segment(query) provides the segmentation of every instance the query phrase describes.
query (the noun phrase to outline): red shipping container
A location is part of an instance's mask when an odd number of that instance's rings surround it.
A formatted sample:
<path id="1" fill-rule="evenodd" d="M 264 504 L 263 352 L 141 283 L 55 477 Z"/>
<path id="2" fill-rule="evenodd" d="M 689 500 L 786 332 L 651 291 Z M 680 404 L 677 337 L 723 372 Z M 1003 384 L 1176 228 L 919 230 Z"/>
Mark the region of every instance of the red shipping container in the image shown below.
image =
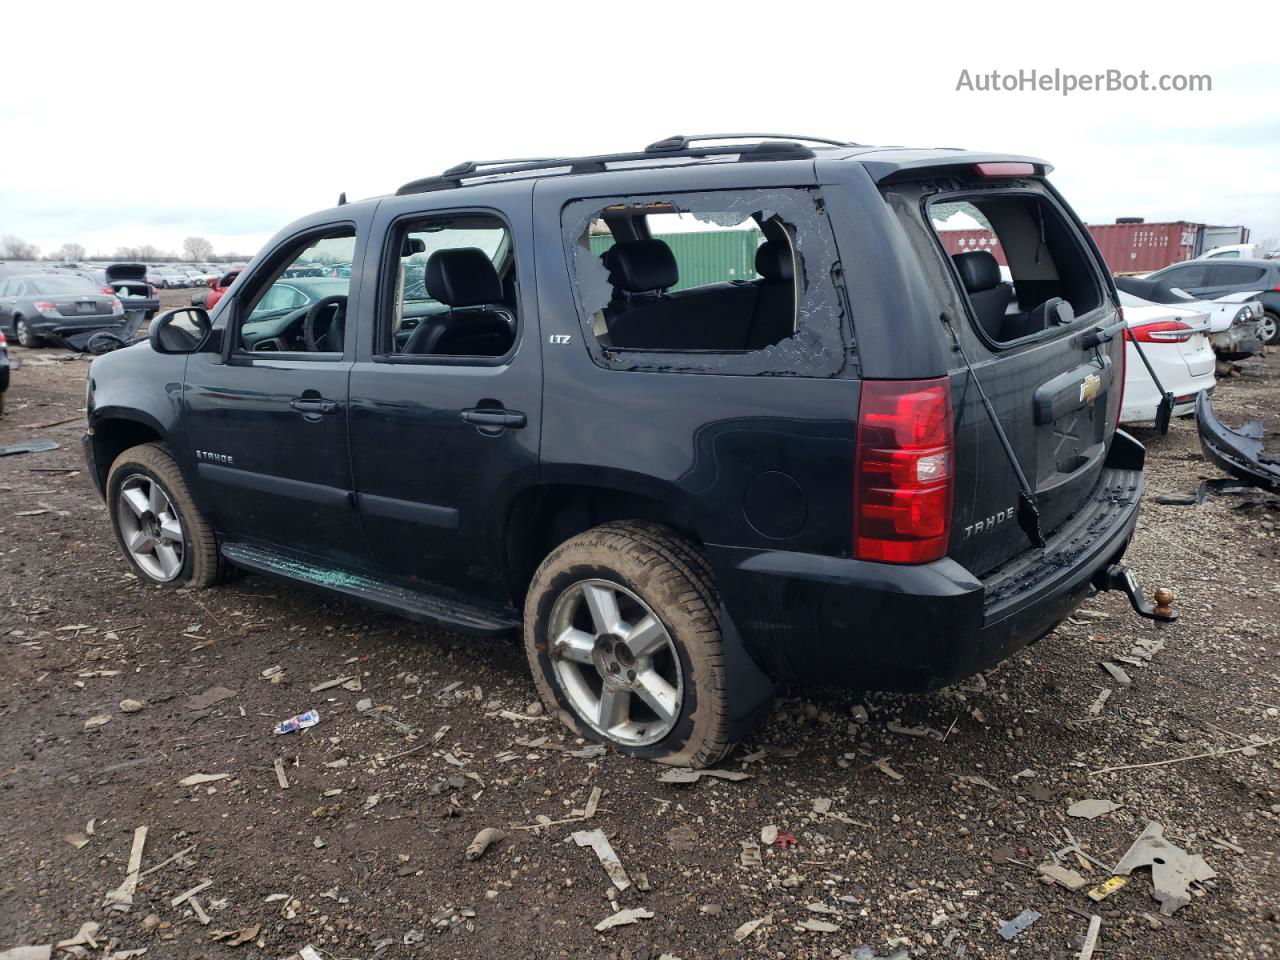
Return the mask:
<path id="1" fill-rule="evenodd" d="M 1200 224 L 1180 221 L 1161 223 L 1133 223 L 1089 225 L 1088 229 L 1113 274 L 1145 273 L 1157 270 L 1176 262 L 1192 259 L 1195 255 L 1195 247 Z"/>

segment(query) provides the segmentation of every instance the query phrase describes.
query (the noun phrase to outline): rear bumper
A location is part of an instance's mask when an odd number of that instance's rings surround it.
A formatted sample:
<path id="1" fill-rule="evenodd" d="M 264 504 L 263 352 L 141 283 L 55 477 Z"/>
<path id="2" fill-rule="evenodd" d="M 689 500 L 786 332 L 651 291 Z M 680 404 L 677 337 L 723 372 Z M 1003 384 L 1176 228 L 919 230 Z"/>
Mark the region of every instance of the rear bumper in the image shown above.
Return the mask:
<path id="1" fill-rule="evenodd" d="M 950 558 L 919 566 L 902 566 L 807 554 L 707 546 L 727 610 L 754 659 L 772 678 L 873 689 L 924 690 L 941 687 L 991 666 L 1050 631 L 1092 592 L 1091 580 L 1122 557 L 1136 525 L 1143 482 L 1141 445 L 1124 434 L 1117 434 L 1109 462 L 1089 503 L 1051 537 L 1045 549 L 1031 549 L 981 581 Z"/>
<path id="2" fill-rule="evenodd" d="M 104 329 L 119 326 L 128 318 L 123 314 L 100 314 L 77 317 L 41 317 L 27 321 L 29 329 L 34 333 L 41 336 L 74 334 L 96 329 Z"/>
<path id="3" fill-rule="evenodd" d="M 1210 341 L 1216 353 L 1224 359 L 1242 359 L 1260 352 L 1263 346 L 1258 330 L 1259 325 L 1256 320 L 1245 323 L 1234 324 L 1226 330 L 1210 335 Z"/>

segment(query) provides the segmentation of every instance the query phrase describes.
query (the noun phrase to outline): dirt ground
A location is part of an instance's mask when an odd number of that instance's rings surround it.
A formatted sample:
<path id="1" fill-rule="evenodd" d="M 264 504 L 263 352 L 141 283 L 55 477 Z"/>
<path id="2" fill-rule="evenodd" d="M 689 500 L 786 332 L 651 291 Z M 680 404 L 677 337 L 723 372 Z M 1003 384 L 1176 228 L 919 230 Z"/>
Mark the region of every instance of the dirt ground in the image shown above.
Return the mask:
<path id="1" fill-rule="evenodd" d="M 1193 422 L 1178 421 L 1167 438 L 1136 430 L 1148 447 L 1149 493 L 1130 560 L 1147 586 L 1176 589 L 1183 621 L 1163 630 L 1131 615 L 1122 596 L 1100 595 L 1046 640 L 957 688 L 918 697 L 828 690 L 785 691 L 764 731 L 721 765 L 749 778 L 662 784 L 663 767 L 588 750 L 535 708 L 535 690 L 517 644 L 472 642 L 256 576 L 201 593 L 147 587 L 131 576 L 110 535 L 105 510 L 81 468 L 82 399 L 88 363 L 57 350 L 10 350 L 16 362 L 0 443 L 48 437 L 60 450 L 0 459 L 0 881 L 0 948 L 73 939 L 84 922 L 99 923 L 93 957 L 142 948 L 157 957 L 289 957 L 309 944 L 323 957 L 594 958 L 887 957 L 1075 958 L 1092 913 L 1102 918 L 1098 958 L 1280 957 L 1280 742 L 1280 611 L 1280 516 L 1257 495 L 1216 497 L 1199 506 L 1159 506 L 1154 494 L 1187 492 L 1218 471 L 1201 457 Z M 1102 903 L 1088 899 L 1150 820 L 1216 871 L 1172 917 L 1161 916 L 1146 867 Z M 1260 415 L 1279 434 L 1280 351 L 1219 385 L 1216 408 L 1229 424 Z M 1074 838 L 1085 857 L 1060 856 L 1090 882 L 1077 892 L 1044 883 L 1035 871 Z M 632 882 L 619 892 L 593 851 L 571 836 L 596 827 L 606 833 Z M 147 829 L 130 910 L 103 909 L 104 897 L 125 880 L 136 828 Z M 1112 800 L 1119 808 L 1092 820 L 1067 816 L 1068 804 L 1086 798 Z M 482 827 L 501 827 L 506 836 L 472 862 L 463 851 Z M 319 725 L 275 737 L 276 722 L 314 707 Z M 1028 908 L 1042 917 L 1007 943 L 999 928 Z M 595 932 L 616 906 L 646 911 L 635 923 Z M 1210 757 L 1098 774 L 1104 768 L 1206 755 Z M 1104 659 L 1129 672 L 1125 687 L 1102 669 Z M 224 777 L 184 787 L 193 773 Z"/>

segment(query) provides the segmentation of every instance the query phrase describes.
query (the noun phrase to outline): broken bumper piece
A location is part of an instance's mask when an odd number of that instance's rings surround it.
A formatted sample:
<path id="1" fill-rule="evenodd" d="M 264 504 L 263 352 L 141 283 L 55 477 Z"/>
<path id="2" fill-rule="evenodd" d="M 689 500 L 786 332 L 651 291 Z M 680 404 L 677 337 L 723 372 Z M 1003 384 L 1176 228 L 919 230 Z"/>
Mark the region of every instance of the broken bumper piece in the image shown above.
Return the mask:
<path id="1" fill-rule="evenodd" d="M 1280 492 L 1280 461 L 1267 457 L 1264 452 L 1264 431 L 1260 421 L 1247 421 L 1237 429 L 1226 426 L 1216 417 L 1210 400 L 1204 393 L 1197 398 L 1196 414 L 1200 443 L 1205 456 L 1231 475 L 1269 491 Z"/>

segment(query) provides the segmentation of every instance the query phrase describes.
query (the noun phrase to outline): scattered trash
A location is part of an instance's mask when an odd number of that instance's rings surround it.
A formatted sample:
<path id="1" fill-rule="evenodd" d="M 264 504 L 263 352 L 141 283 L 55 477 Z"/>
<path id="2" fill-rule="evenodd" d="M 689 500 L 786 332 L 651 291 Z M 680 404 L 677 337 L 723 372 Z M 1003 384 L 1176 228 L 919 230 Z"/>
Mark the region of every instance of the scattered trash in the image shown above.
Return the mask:
<path id="1" fill-rule="evenodd" d="M 1090 716 L 1096 716 L 1100 715 L 1113 691 L 1109 688 L 1102 688 L 1094 702 L 1089 707 L 1088 712 Z"/>
<path id="2" fill-rule="evenodd" d="M 127 912 L 132 908 L 133 896 L 137 884 L 148 829 L 145 825 L 135 828 L 133 840 L 124 881 L 120 886 L 107 892 L 102 907 L 121 912 Z"/>
<path id="3" fill-rule="evenodd" d="M 795 848 L 798 844 L 798 840 L 794 833 L 790 832 L 785 832 L 778 835 L 775 842 L 777 846 L 784 850 L 791 848 Z"/>
<path id="4" fill-rule="evenodd" d="M 758 918 L 747 921 L 738 927 L 733 934 L 733 939 L 739 943 L 743 942 L 754 933 L 763 925 L 771 921 L 771 914 L 764 917 Z"/>
<path id="5" fill-rule="evenodd" d="M 1219 757 L 1242 752 L 1252 756 L 1259 749 L 1280 742 L 1280 735 L 1269 739 L 1253 742 L 1234 748 L 1211 751 L 1204 753 L 1141 763 L 1118 765 L 1089 771 L 1089 776 L 1095 776 L 1107 773 L 1126 770 L 1140 769 L 1175 764 L 1189 761 Z"/>
<path id="6" fill-rule="evenodd" d="M 813 932 L 829 933 L 839 931 L 839 926 L 833 923 L 813 918 L 808 918 L 796 925 L 802 929 Z"/>
<path id="7" fill-rule="evenodd" d="M 633 924 L 642 919 L 649 919 L 654 916 L 653 912 L 644 908 L 631 908 L 618 911 L 595 925 L 594 929 L 599 933 L 615 927 Z"/>
<path id="8" fill-rule="evenodd" d="M 770 846 L 774 844 L 778 838 L 779 832 L 777 826 L 772 824 L 762 827 L 760 835 L 761 843 L 766 846 Z"/>
<path id="9" fill-rule="evenodd" d="M 112 718 L 110 715 L 103 714 L 91 717 L 84 722 L 83 729 L 88 730 L 95 729 L 111 722 Z"/>
<path id="10" fill-rule="evenodd" d="M 826 814 L 830 812 L 833 801 L 829 798 L 814 798 L 812 802 L 812 808 L 814 813 L 819 814 Z"/>
<path id="11" fill-rule="evenodd" d="M 597 811 L 599 801 L 602 795 L 602 789 L 598 786 L 594 786 L 592 789 L 585 807 L 583 810 L 583 819 L 586 820 L 592 819 Z"/>
<path id="12" fill-rule="evenodd" d="M 187 709 L 193 711 L 206 710 L 218 704 L 237 696 L 237 691 L 220 686 L 214 686 L 199 694 L 189 697 L 186 704 Z"/>
<path id="13" fill-rule="evenodd" d="M 275 735 L 282 735 L 316 726 L 320 719 L 319 714 L 314 708 L 304 713 L 297 715 L 277 724 L 274 729 Z"/>
<path id="14" fill-rule="evenodd" d="M 716 769 L 695 770 L 687 768 L 674 768 L 659 775 L 658 782 L 676 784 L 694 784 L 704 777 L 712 777 L 730 781 L 741 781 L 750 779 L 752 775 L 745 772 Z"/>
<path id="15" fill-rule="evenodd" d="M 188 776 L 178 781 L 178 785 L 187 787 L 196 786 L 219 781 L 230 778 L 231 775 L 226 773 L 211 774 L 201 773 L 197 773 Z"/>
<path id="16" fill-rule="evenodd" d="M 50 960 L 52 953 L 52 945 L 42 945 L 40 946 L 20 946 L 0 951 L 0 960 Z"/>
<path id="17" fill-rule="evenodd" d="M 0 457 L 31 453 L 52 451 L 60 448 L 58 443 L 48 440 L 35 440 L 6 446 L 0 446 Z"/>
<path id="18" fill-rule="evenodd" d="M 324 960 L 314 947 L 309 944 L 301 948 L 298 952 L 300 960 Z"/>
<path id="19" fill-rule="evenodd" d="M 943 732 L 928 726 L 919 726 L 909 727 L 893 721 L 888 721 L 885 728 L 892 733 L 920 738 L 929 737 L 941 741 L 946 737 Z"/>
<path id="20" fill-rule="evenodd" d="M 1128 882 L 1128 878 L 1124 876 L 1112 876 L 1107 880 L 1088 891 L 1087 896 L 1096 902 L 1100 902 L 1120 889 Z"/>
<path id="21" fill-rule="evenodd" d="M 181 859 L 196 849 L 197 844 L 192 844 L 175 854 L 139 873 L 139 879 L 147 876 L 176 861 Z"/>
<path id="22" fill-rule="evenodd" d="M 314 685 L 310 689 L 310 693 L 319 693 L 347 683 L 356 678 L 353 674 L 347 676 L 343 676 Z"/>
<path id="23" fill-rule="evenodd" d="M 1081 950 L 1077 956 L 1077 960 L 1091 960 L 1097 943 L 1101 924 L 1101 917 L 1093 914 L 1090 918 L 1089 926 L 1084 938 Z"/>
<path id="24" fill-rule="evenodd" d="M 1262 488 L 1280 493 L 1280 462 L 1265 455 L 1265 435 L 1262 423 L 1257 420 L 1247 421 L 1238 428 L 1231 428 L 1222 423 L 1215 414 L 1207 393 L 1201 392 L 1196 399 L 1196 416 L 1201 448 L 1206 457 L 1231 475 Z"/>
<path id="25" fill-rule="evenodd" d="M 1254 492 L 1257 488 L 1251 485 L 1232 478 L 1219 477 L 1203 480 L 1191 494 L 1182 495 L 1176 494 L 1161 494 L 1153 498 L 1155 502 L 1164 505 L 1179 505 L 1186 506 L 1203 504 L 1210 495 L 1228 495 Z"/>
<path id="26" fill-rule="evenodd" d="M 125 699 L 120 702 L 119 707 L 122 712 L 127 713 L 135 713 L 144 709 L 146 705 L 144 701 L 133 699 Z"/>
<path id="27" fill-rule="evenodd" d="M 69 950 L 76 947 L 87 946 L 94 949 L 98 948 L 96 937 L 100 925 L 94 921 L 83 922 L 75 937 L 55 943 L 55 948 L 59 950 Z"/>
<path id="28" fill-rule="evenodd" d="M 273 765 L 279 786 L 283 789 L 289 789 L 290 785 L 285 772 L 283 758 L 275 758 Z"/>
<path id="29" fill-rule="evenodd" d="M 1126 671 L 1117 665 L 1109 661 L 1102 661 L 1101 665 L 1106 672 L 1122 687 L 1127 687 L 1132 684 L 1132 680 Z"/>
<path id="30" fill-rule="evenodd" d="M 63 837 L 64 841 L 68 843 L 77 849 L 81 849 L 90 842 L 89 837 L 82 833 L 67 834 Z"/>
<path id="31" fill-rule="evenodd" d="M 212 879 L 204 879 L 198 884 L 184 892 L 172 898 L 170 902 L 170 907 L 176 907 L 214 884 Z"/>
<path id="32" fill-rule="evenodd" d="M 741 865 L 750 868 L 762 866 L 761 850 L 759 845 L 753 841 L 749 840 L 740 842 L 741 849 L 740 860 Z"/>
<path id="33" fill-rule="evenodd" d="M 499 828 L 489 827 L 478 832 L 466 849 L 464 854 L 466 861 L 474 861 L 483 856 L 490 846 L 505 838 L 505 832 Z"/>
<path id="34" fill-rule="evenodd" d="M 1040 919 L 1042 915 L 1038 912 L 1029 908 L 1025 910 L 998 930 L 1000 937 L 1008 942 L 1020 934 Z"/>
<path id="35" fill-rule="evenodd" d="M 1066 812 L 1068 816 L 1091 820 L 1119 809 L 1121 805 L 1105 799 L 1083 799 L 1072 804 L 1068 807 Z"/>
<path id="36" fill-rule="evenodd" d="M 261 671 L 260 676 L 264 679 L 266 679 L 273 683 L 281 683 L 285 677 L 285 670 L 281 665 L 275 664 Z"/>
<path id="37" fill-rule="evenodd" d="M 619 891 L 623 891 L 631 886 L 631 882 L 605 834 L 599 828 L 589 831 L 577 831 L 572 834 L 572 838 L 578 846 L 590 846 L 596 854 L 613 884 Z"/>
<path id="38" fill-rule="evenodd" d="M 904 779 L 903 775 L 892 768 L 884 758 L 880 758 L 874 761 L 874 766 L 883 773 L 895 781 L 900 781 Z"/>
<path id="39" fill-rule="evenodd" d="M 202 926 L 206 926 L 211 922 L 211 918 L 207 915 L 199 901 L 195 897 L 191 897 L 188 902 L 196 916 L 197 920 Z"/>
<path id="40" fill-rule="evenodd" d="M 258 936 L 261 928 L 260 924 L 256 923 L 238 930 L 216 930 L 210 932 L 210 939 L 221 942 L 227 946 L 236 947 L 254 941 Z"/>
<path id="41" fill-rule="evenodd" d="M 1056 863 L 1050 862 L 1039 865 L 1037 869 L 1039 874 L 1046 877 L 1071 891 L 1077 891 L 1089 885 L 1089 880 L 1076 871 L 1062 866 Z"/>
<path id="42" fill-rule="evenodd" d="M 1151 868 L 1154 898 L 1160 902 L 1162 915 L 1169 916 L 1192 901 L 1188 886 L 1193 882 L 1203 882 L 1215 877 L 1216 873 L 1200 855 L 1192 855 L 1163 838 L 1163 825 L 1152 820 L 1146 827 L 1115 868 L 1116 875 L 1130 876 L 1133 870 L 1146 866 Z"/>

